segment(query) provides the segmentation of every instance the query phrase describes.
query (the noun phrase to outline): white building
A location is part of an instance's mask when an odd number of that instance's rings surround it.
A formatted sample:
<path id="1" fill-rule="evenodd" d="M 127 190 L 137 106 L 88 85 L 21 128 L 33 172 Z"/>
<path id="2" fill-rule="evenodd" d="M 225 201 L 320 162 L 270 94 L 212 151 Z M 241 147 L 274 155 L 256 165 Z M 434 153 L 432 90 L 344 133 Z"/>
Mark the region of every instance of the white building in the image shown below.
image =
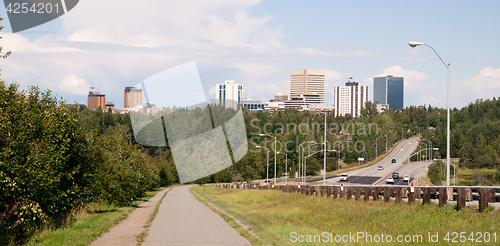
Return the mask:
<path id="1" fill-rule="evenodd" d="M 262 102 L 257 100 L 253 100 L 250 98 L 242 98 L 240 105 L 240 109 L 241 107 L 245 107 L 248 110 L 253 111 L 264 110 L 265 106 Z"/>
<path id="2" fill-rule="evenodd" d="M 359 86 L 359 83 L 348 81 L 345 86 L 334 87 L 334 94 L 335 116 L 344 116 L 349 113 L 352 117 L 356 117 L 360 116 L 361 109 L 363 108 L 366 101 L 368 101 L 368 86 Z"/>
<path id="3" fill-rule="evenodd" d="M 236 109 L 238 108 L 238 104 L 240 104 L 243 97 L 243 93 L 242 84 L 235 83 L 234 80 L 224 80 L 226 81 L 222 84 L 216 84 L 216 102 L 217 104 Z"/>
<path id="4" fill-rule="evenodd" d="M 307 105 L 310 104 L 324 104 L 325 82 L 325 72 L 322 70 L 311 70 L 300 69 L 296 70 L 292 70 L 290 74 L 290 101 L 294 101 L 294 98 L 298 98 L 303 96 L 303 103 Z M 288 104 L 287 107 L 291 106 L 296 104 Z"/>

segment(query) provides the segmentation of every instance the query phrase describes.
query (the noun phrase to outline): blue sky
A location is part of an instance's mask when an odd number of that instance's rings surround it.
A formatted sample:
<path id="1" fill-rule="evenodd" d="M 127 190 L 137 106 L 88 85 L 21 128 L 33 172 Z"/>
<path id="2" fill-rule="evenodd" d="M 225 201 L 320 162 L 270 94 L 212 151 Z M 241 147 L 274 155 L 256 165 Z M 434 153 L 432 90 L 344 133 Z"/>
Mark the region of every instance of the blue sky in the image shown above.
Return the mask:
<path id="1" fill-rule="evenodd" d="M 291 69 L 326 69 L 326 103 L 333 104 L 332 87 L 343 85 L 347 76 L 367 86 L 372 97 L 373 76 L 392 75 L 405 77 L 405 106 L 429 104 L 446 108 L 446 68 L 429 47 L 410 48 L 407 41 L 420 41 L 433 46 L 447 63 L 451 63 L 451 107 L 462 107 L 479 98 L 488 99 L 500 96 L 500 48 L 496 47 L 500 39 L 500 1 L 292 1 L 225 0 L 205 1 L 143 1 L 139 2 L 110 0 L 106 1 L 86 0 L 60 18 L 34 28 L 13 34 L 4 7 L 0 13 L 4 17 L 1 45 L 4 51 L 12 50 L 12 57 L 0 60 L 1 77 L 8 82 L 15 80 L 24 90 L 30 85 L 38 85 L 44 89 L 48 88 L 71 102 L 85 103 L 89 85 L 102 93 L 120 109 L 123 105 L 123 88 L 137 84 L 157 72 L 189 62 L 196 61 L 205 92 L 212 98 L 215 84 L 231 78 L 244 86 L 244 97 L 266 101 L 282 90 L 289 94 L 289 75 Z"/>

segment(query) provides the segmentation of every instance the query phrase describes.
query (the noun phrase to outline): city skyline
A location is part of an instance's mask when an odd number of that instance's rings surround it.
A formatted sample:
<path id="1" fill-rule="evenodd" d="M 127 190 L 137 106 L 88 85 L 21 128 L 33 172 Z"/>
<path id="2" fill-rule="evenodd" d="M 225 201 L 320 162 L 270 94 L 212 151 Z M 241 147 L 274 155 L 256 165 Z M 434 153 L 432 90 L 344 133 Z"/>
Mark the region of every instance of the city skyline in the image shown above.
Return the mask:
<path id="1" fill-rule="evenodd" d="M 102 6 L 95 0 L 83 1 L 62 17 L 29 30 L 13 34 L 4 8 L 0 12 L 4 18 L 1 45 L 4 51 L 12 51 L 12 56 L 0 61 L 3 79 L 10 82 L 16 80 L 24 90 L 30 85 L 38 85 L 42 89 L 49 89 L 71 102 L 85 103 L 90 85 L 103 92 L 119 108 L 123 108 L 122 89 L 129 85 L 135 85 L 152 74 L 191 61 L 196 61 L 207 98 L 215 98 L 215 84 L 228 78 L 234 79 L 247 88 L 244 96 L 266 102 L 278 91 L 289 92 L 289 71 L 300 68 L 324 70 L 327 88 L 325 104 L 333 104 L 333 87 L 343 85 L 343 78 L 351 76 L 362 85 L 371 86 L 374 77 L 390 74 L 405 78 L 405 97 L 404 106 L 429 104 L 444 108 L 447 100 L 441 96 L 446 92 L 446 70 L 432 50 L 422 47 L 413 49 L 408 46 L 408 41 L 419 41 L 432 45 L 446 62 L 451 64 L 451 107 L 463 107 L 479 98 L 488 99 L 500 96 L 500 52 L 495 42 L 500 36 L 495 30 L 500 18 L 495 12 L 500 6 L 498 1 L 483 1 L 479 3 L 456 1 L 452 3 L 423 1 L 411 6 L 395 1 L 380 2 L 361 1 L 360 3 L 324 1 L 314 5 L 294 1 L 284 4 L 278 2 L 249 0 L 236 3 L 222 0 L 216 3 L 197 1 L 172 2 L 166 1 L 152 1 L 156 8 L 146 14 L 141 12 L 137 6 L 125 5 L 121 11 L 114 11 L 112 1 Z M 126 29 L 122 20 L 136 16 Z M 87 20 L 91 11 L 92 21 Z M 352 13 L 357 13 L 356 18 L 352 18 Z M 378 15 L 382 12 L 391 14 Z"/>

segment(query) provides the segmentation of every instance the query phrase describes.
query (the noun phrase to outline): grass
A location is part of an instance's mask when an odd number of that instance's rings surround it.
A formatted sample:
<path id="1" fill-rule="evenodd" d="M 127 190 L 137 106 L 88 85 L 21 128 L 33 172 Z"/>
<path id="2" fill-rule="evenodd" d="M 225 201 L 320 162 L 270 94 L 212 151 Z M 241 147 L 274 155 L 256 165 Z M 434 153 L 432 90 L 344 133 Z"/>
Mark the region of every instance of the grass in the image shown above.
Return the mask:
<path id="1" fill-rule="evenodd" d="M 455 211 L 453 206 L 447 206 L 440 208 L 434 204 L 422 206 L 420 202 L 412 204 L 403 203 L 396 205 L 393 201 L 386 203 L 379 201 L 360 201 L 311 196 L 306 196 L 295 193 L 287 193 L 271 190 L 241 190 L 210 187 L 193 187 L 194 191 L 198 193 L 212 203 L 243 222 L 244 224 L 251 225 L 264 244 L 281 245 L 293 245 L 291 233 L 295 232 L 299 235 L 321 235 L 325 232 L 335 235 L 345 235 L 351 233 L 364 232 L 373 235 L 391 235 L 395 241 L 398 235 L 422 235 L 424 244 L 428 244 L 428 233 L 434 234 L 439 233 L 440 241 L 436 245 L 444 244 L 443 239 L 447 232 L 464 232 L 468 235 L 472 232 L 497 232 L 497 242 L 500 242 L 500 214 L 498 210 L 481 213 L 477 212 L 477 207 L 468 207 L 459 212 Z M 360 239 L 359 244 L 370 244 Z"/>
<path id="2" fill-rule="evenodd" d="M 95 238 L 108 230 L 130 214 L 136 207 L 154 196 L 165 188 L 161 188 L 154 191 L 147 192 L 145 196 L 137 200 L 130 206 L 124 207 L 120 207 L 98 204 L 90 204 L 85 209 L 75 212 L 72 221 L 68 222 L 68 225 L 61 228 L 48 228 L 37 235 L 33 236 L 26 245 L 29 246 L 43 246 L 66 245 L 84 246 L 90 244 Z"/>

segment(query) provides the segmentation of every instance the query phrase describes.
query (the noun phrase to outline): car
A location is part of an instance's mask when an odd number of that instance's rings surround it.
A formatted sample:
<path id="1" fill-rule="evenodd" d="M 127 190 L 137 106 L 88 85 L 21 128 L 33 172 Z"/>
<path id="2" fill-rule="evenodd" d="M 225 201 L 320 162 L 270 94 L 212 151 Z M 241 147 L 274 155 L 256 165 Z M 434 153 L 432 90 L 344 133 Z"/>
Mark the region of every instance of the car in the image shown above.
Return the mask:
<path id="1" fill-rule="evenodd" d="M 397 179 L 399 178 L 399 173 L 395 172 L 392 174 L 392 178 Z"/>
<path id="2" fill-rule="evenodd" d="M 392 159 L 391 162 L 392 163 L 396 163 L 396 159 Z"/>
<path id="3" fill-rule="evenodd" d="M 403 180 L 406 182 L 409 182 L 409 175 L 405 175 Z"/>
<path id="4" fill-rule="evenodd" d="M 394 183 L 394 179 L 391 177 L 387 178 L 386 184 L 387 183 Z"/>
<path id="5" fill-rule="evenodd" d="M 383 166 L 378 166 L 378 170 L 383 170 Z"/>
<path id="6" fill-rule="evenodd" d="M 341 174 L 340 179 L 340 181 L 348 181 L 348 174 Z"/>

